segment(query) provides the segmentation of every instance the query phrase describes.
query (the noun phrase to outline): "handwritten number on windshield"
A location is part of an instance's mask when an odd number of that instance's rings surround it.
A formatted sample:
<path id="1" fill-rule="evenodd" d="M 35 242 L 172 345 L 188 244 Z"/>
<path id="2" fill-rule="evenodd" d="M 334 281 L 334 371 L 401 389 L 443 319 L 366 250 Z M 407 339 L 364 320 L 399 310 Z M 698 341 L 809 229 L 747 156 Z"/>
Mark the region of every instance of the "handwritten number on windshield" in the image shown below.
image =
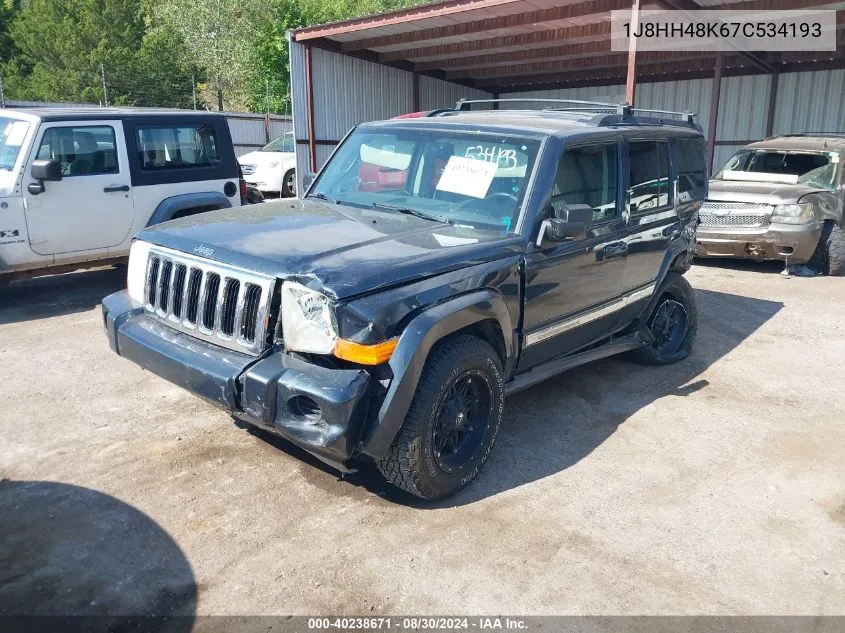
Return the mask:
<path id="1" fill-rule="evenodd" d="M 501 167 L 510 168 L 517 166 L 517 158 L 515 149 L 508 149 L 500 147 L 477 145 L 468 147 L 465 152 L 465 157 L 473 159 L 495 163 Z"/>

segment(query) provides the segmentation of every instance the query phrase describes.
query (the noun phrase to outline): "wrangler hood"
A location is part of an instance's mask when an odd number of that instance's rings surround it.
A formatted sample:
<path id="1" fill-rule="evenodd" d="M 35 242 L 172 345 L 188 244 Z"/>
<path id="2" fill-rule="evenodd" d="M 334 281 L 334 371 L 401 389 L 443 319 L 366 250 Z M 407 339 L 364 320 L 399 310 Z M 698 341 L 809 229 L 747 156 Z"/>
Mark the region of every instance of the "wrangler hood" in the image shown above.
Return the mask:
<path id="1" fill-rule="evenodd" d="M 360 209 L 305 199 L 274 202 L 216 211 L 183 218 L 144 229 L 137 237 L 148 242 L 212 260 L 285 279 L 294 279 L 339 299 L 396 285 L 522 252 L 522 237 L 497 232 L 443 224 L 392 211 Z"/>

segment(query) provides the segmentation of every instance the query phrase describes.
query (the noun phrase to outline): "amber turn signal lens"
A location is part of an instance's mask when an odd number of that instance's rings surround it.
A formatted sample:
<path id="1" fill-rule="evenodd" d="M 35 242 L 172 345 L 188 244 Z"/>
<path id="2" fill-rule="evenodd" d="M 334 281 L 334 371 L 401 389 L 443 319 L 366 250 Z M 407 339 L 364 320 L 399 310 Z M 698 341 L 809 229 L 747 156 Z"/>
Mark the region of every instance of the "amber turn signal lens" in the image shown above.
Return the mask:
<path id="1" fill-rule="evenodd" d="M 338 358 L 359 364 L 370 365 L 376 365 L 381 364 L 389 360 L 398 342 L 398 337 L 378 344 L 372 345 L 365 345 L 342 339 L 337 339 L 334 351 L 334 355 Z"/>

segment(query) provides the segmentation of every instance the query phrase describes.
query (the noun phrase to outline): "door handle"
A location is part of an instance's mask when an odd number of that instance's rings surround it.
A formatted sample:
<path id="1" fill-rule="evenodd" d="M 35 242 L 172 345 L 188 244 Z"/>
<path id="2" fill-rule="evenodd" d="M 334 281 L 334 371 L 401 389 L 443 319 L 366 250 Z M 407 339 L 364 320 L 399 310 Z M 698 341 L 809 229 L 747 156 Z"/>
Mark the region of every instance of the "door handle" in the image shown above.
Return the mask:
<path id="1" fill-rule="evenodd" d="M 624 242 L 618 242 L 609 244 L 603 247 L 601 251 L 602 259 L 609 259 L 617 257 L 626 257 L 628 253 L 628 245 Z"/>
<path id="2" fill-rule="evenodd" d="M 127 185 L 112 185 L 104 187 L 103 191 L 107 193 L 116 192 L 128 192 L 131 188 Z"/>

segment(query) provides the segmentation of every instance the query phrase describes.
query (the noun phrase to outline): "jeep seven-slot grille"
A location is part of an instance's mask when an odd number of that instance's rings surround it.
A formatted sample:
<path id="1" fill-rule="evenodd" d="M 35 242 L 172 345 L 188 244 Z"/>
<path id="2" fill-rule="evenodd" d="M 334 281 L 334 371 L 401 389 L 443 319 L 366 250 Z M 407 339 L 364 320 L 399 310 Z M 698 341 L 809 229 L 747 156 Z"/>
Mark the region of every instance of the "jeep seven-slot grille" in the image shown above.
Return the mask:
<path id="1" fill-rule="evenodd" d="M 149 257 L 146 289 L 147 311 L 171 327 L 228 348 L 258 354 L 263 350 L 269 325 L 268 318 L 274 283 L 271 278 L 177 252 L 152 250 Z"/>

